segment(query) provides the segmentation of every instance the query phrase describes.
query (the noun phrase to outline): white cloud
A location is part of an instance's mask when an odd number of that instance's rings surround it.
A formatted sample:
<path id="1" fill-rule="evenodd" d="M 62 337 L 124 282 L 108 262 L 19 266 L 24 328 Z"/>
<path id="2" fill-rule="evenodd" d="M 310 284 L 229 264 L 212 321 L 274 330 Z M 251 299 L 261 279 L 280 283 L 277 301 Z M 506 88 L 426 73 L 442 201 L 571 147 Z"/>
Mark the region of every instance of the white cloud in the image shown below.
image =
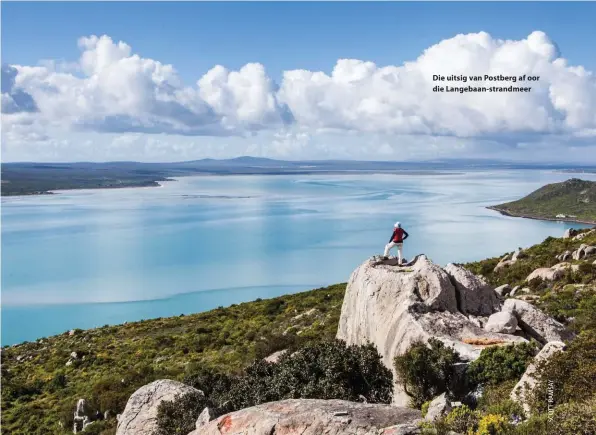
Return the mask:
<path id="1" fill-rule="evenodd" d="M 235 72 L 216 65 L 192 85 L 184 85 L 173 66 L 138 56 L 129 45 L 106 36 L 82 37 L 78 42 L 82 54 L 76 64 L 46 60 L 38 66 L 11 65 L 2 67 L 2 148 L 9 156 L 30 154 L 44 144 L 69 143 L 93 143 L 97 145 L 84 147 L 85 156 L 122 156 L 142 160 L 163 158 L 169 151 L 181 157 L 192 158 L 204 152 L 240 152 L 288 158 L 349 156 L 355 158 L 421 158 L 439 153 L 510 152 L 515 149 L 520 156 L 531 144 L 560 143 L 573 139 L 580 154 L 596 135 L 596 77 L 581 66 L 571 66 L 558 52 L 556 45 L 543 32 L 534 32 L 521 41 L 497 40 L 482 32 L 456 36 L 429 47 L 415 60 L 399 65 L 382 67 L 362 60 L 340 59 L 330 73 L 302 70 L 285 71 L 278 88 L 259 63 L 247 64 Z M 532 87 L 532 92 L 520 94 L 454 93 L 434 93 L 433 74 L 447 75 L 540 75 L 540 81 L 522 85 Z M 463 85 L 443 81 L 443 85 Z M 120 134 L 122 139 L 113 139 L 114 134 Z"/>

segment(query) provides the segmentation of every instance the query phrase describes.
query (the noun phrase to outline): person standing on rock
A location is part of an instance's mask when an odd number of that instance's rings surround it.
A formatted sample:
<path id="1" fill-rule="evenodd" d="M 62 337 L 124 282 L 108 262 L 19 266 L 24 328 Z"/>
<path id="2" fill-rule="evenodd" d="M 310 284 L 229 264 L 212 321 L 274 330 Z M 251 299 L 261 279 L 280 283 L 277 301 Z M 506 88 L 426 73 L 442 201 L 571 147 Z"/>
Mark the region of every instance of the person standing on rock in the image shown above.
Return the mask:
<path id="1" fill-rule="evenodd" d="M 402 264 L 402 258 L 403 242 L 409 235 L 401 226 L 401 222 L 395 222 L 394 229 L 388 244 L 385 247 L 383 259 L 385 260 L 388 259 L 389 253 L 393 247 L 397 247 L 398 253 L 398 264 Z"/>

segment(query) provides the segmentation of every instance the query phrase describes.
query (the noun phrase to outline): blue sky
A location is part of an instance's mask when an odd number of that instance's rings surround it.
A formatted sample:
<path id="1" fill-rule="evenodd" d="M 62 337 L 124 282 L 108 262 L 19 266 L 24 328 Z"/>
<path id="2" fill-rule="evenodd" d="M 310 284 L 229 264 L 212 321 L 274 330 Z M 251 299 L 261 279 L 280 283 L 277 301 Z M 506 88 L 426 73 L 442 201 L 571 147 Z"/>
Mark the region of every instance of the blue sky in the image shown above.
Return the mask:
<path id="1" fill-rule="evenodd" d="M 274 79 L 279 80 L 283 70 L 302 68 L 312 70 L 330 71 L 338 58 L 352 58 L 372 61 L 380 65 L 391 65 L 414 59 L 427 47 L 459 33 L 487 32 L 497 39 L 522 39 L 535 30 L 542 30 L 556 42 L 565 57 L 574 63 L 596 70 L 596 2 L 372 2 L 291 2 L 285 3 L 219 2 L 2 2 L 2 50 L 3 62 L 32 65 L 44 58 L 74 60 L 78 57 L 76 42 L 79 36 L 109 34 L 113 39 L 126 41 L 142 56 L 173 64 L 185 81 L 193 81 L 217 63 L 236 69 L 249 62 L 261 62 Z"/>
<path id="2" fill-rule="evenodd" d="M 286 158 L 323 157 L 407 159 L 454 156 L 503 156 L 518 160 L 531 159 L 547 150 L 567 148 L 569 159 L 585 160 L 586 152 L 596 160 L 596 115 L 585 115 L 596 107 L 596 86 L 592 72 L 596 70 L 596 2 L 311 2 L 293 3 L 213 2 L 2 2 L 2 45 L 3 83 L 2 118 L 3 159 L 30 159 L 61 160 L 69 158 L 96 160 L 123 158 L 152 161 L 251 154 Z M 534 73 L 543 77 L 531 95 L 484 98 L 464 95 L 456 99 L 430 93 L 430 72 L 442 74 L 476 72 Z M 50 67 L 42 60 L 51 60 L 59 67 Z M 81 44 L 79 38 L 97 36 Z M 163 67 L 172 64 L 175 73 Z M 27 68 L 44 64 L 44 69 Z M 421 56 L 431 46 L 428 57 Z"/>

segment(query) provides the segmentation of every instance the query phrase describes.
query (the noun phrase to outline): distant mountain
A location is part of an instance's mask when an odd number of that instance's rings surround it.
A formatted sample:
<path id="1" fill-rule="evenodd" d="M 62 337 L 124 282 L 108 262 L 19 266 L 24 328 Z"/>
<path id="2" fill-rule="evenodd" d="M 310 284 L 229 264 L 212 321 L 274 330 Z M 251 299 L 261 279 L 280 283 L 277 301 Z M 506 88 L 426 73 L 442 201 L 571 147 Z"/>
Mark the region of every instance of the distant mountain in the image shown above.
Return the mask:
<path id="1" fill-rule="evenodd" d="M 540 219 L 574 221 L 596 223 L 596 182 L 574 178 L 564 182 L 546 185 L 519 200 L 491 207 L 490 208 L 507 215 Z"/>

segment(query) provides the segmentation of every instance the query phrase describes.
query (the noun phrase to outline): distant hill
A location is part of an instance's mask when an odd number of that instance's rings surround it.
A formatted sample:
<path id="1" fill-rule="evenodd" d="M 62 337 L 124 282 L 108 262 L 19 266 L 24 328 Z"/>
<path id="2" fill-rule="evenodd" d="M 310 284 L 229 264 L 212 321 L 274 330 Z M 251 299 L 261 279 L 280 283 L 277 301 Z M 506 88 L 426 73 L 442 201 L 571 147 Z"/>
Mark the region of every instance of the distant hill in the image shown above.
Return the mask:
<path id="1" fill-rule="evenodd" d="M 548 184 L 519 200 L 495 206 L 489 208 L 511 216 L 550 220 L 559 220 L 592 223 L 596 223 L 596 182 L 573 178 L 561 183 Z"/>

